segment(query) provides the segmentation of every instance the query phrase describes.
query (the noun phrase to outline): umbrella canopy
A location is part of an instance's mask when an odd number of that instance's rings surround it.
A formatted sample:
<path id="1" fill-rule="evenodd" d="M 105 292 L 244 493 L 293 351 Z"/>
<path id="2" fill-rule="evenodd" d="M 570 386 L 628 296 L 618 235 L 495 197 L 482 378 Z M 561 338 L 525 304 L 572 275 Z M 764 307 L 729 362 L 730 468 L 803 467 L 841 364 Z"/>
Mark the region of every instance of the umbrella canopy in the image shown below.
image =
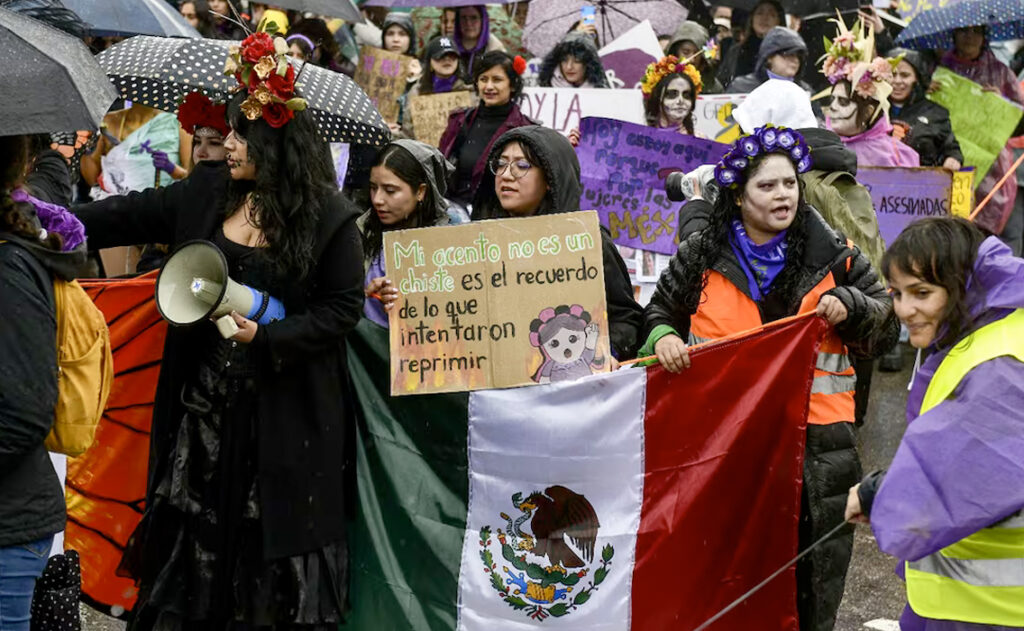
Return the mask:
<path id="1" fill-rule="evenodd" d="M 288 9 L 305 12 L 309 12 L 333 18 L 340 18 L 352 22 L 360 23 L 364 21 L 361 13 L 352 0 L 275 0 L 271 3 L 275 8 Z M 410 0 L 405 0 L 407 7 Z"/>
<path id="2" fill-rule="evenodd" d="M 164 0 L 63 0 L 64 4 L 90 25 L 90 34 L 98 36 L 129 36 L 137 34 L 197 38 L 202 36 L 173 7 Z"/>
<path id="3" fill-rule="evenodd" d="M 986 26 L 988 41 L 1005 41 L 1024 37 L 1024 3 L 1020 0 L 962 0 L 954 4 L 950 4 L 941 8 L 926 10 L 914 17 L 907 28 L 897 37 L 896 44 L 913 49 L 931 49 L 936 48 L 949 49 L 953 47 L 953 29 L 970 26 Z"/>
<path id="4" fill-rule="evenodd" d="M 671 35 L 686 18 L 689 11 L 674 0 L 562 0 L 558 2 L 548 1 L 531 3 L 524 28 L 524 46 L 536 55 L 543 56 L 561 41 L 573 24 L 581 19 L 581 7 L 586 6 L 596 6 L 596 27 L 602 43 L 608 43 L 639 22 L 649 20 L 659 35 Z"/>
<path id="5" fill-rule="evenodd" d="M 0 0 L 0 7 L 14 11 L 46 23 L 76 37 L 85 37 L 88 33 L 89 27 L 79 16 L 65 6 L 58 0 Z"/>
<path id="6" fill-rule="evenodd" d="M 0 55 L 11 61 L 0 75 L 0 92 L 5 96 L 0 101 L 0 135 L 32 134 L 68 130 L 98 128 L 105 113 L 117 95 L 88 49 L 81 41 L 36 20 L 5 9 L 0 10 Z"/>
<path id="7" fill-rule="evenodd" d="M 226 100 L 238 85 L 234 77 L 224 75 L 222 71 L 232 42 L 212 39 L 179 39 L 138 36 L 112 46 L 97 56 L 99 63 L 123 97 L 157 109 L 175 112 L 181 99 L 191 91 L 200 91 L 215 100 Z M 381 145 L 389 141 L 389 128 L 364 92 L 347 76 L 310 64 L 289 60 L 295 66 L 297 76 L 296 87 L 305 98 L 323 136 L 329 141 Z"/>
<path id="8" fill-rule="evenodd" d="M 470 6 L 477 6 L 483 4 L 512 4 L 521 0 L 488 0 L 486 3 L 479 0 L 368 0 L 362 5 L 369 7 L 431 7 L 444 8 Z"/>

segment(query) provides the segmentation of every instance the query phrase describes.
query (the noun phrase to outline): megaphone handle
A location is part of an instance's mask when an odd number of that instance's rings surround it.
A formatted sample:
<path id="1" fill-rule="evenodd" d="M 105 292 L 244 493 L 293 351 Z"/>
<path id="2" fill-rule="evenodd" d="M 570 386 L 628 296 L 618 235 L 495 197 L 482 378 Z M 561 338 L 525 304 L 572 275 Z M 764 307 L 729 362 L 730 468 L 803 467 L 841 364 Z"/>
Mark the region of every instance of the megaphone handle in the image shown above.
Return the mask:
<path id="1" fill-rule="evenodd" d="M 238 326 L 235 322 L 230 313 L 219 318 L 215 322 L 218 330 L 223 338 L 227 339 L 233 337 L 240 330 Z"/>

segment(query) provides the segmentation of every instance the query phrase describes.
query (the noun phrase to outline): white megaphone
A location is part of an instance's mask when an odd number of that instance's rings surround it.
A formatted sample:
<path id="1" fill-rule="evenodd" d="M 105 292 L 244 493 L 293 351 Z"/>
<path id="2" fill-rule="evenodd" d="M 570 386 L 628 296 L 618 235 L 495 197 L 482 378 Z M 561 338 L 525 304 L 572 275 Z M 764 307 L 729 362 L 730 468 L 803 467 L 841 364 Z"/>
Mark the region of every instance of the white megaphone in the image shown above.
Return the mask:
<path id="1" fill-rule="evenodd" d="M 216 325 L 222 337 L 229 338 L 238 332 L 238 328 L 230 314 L 232 310 L 262 325 L 285 318 L 285 309 L 281 302 L 267 294 L 232 280 L 228 275 L 228 264 L 223 254 L 212 242 L 195 240 L 184 243 L 176 249 L 163 265 L 156 281 L 156 304 L 161 315 L 173 325 L 188 325 L 211 318 L 216 318 Z"/>

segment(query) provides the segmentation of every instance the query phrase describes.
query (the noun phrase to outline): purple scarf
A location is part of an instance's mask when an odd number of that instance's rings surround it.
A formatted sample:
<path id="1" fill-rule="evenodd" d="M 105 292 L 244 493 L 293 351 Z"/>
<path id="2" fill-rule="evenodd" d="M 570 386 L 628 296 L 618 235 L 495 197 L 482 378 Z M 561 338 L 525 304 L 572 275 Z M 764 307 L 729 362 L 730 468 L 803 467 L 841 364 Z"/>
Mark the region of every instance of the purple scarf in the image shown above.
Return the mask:
<path id="1" fill-rule="evenodd" d="M 13 201 L 30 203 L 34 207 L 42 227 L 48 232 L 55 232 L 63 237 L 63 251 L 67 252 L 75 249 L 85 241 L 85 230 L 82 222 L 64 207 L 41 200 L 31 196 L 22 189 L 16 189 L 10 193 Z"/>
<path id="2" fill-rule="evenodd" d="M 462 41 L 462 36 L 457 14 L 453 40 L 459 52 L 464 58 L 468 54 L 468 58 L 466 68 L 472 71 L 476 53 L 485 51 L 489 40 L 489 16 L 485 5 L 475 5 L 473 6 L 464 8 L 475 8 L 480 12 L 481 20 L 481 31 L 476 43 L 472 49 L 465 48 Z"/>
<path id="3" fill-rule="evenodd" d="M 788 230 L 783 230 L 765 244 L 757 245 L 749 237 L 739 219 L 734 219 L 731 226 L 730 244 L 747 278 L 750 295 L 756 301 L 760 301 L 769 291 L 773 282 L 785 266 L 787 245 L 785 239 Z"/>
<path id="4" fill-rule="evenodd" d="M 458 72 L 457 72 L 446 78 L 434 75 L 432 78 L 433 93 L 438 94 L 451 92 L 458 78 Z"/>

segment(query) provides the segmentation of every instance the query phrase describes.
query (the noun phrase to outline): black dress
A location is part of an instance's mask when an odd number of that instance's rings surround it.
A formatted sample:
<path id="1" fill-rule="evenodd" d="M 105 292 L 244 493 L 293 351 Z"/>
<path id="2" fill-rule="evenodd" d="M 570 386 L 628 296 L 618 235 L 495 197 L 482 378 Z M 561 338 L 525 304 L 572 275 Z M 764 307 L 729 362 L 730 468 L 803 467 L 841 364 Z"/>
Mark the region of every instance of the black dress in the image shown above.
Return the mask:
<path id="1" fill-rule="evenodd" d="M 342 618 L 348 551 L 342 541 L 303 555 L 265 561 L 262 546 L 257 469 L 258 398 L 255 360 L 251 346 L 221 337 L 212 324 L 205 325 L 207 351 L 194 378 L 185 384 L 181 394 L 185 412 L 174 440 L 169 467 L 157 484 L 152 504 L 128 546 L 123 569 L 140 581 L 140 593 L 132 628 L 164 630 L 277 628 L 334 629 Z M 218 229 L 213 240 L 226 256 L 232 279 L 259 288 L 275 286 L 269 264 L 261 250 L 232 242 Z"/>

